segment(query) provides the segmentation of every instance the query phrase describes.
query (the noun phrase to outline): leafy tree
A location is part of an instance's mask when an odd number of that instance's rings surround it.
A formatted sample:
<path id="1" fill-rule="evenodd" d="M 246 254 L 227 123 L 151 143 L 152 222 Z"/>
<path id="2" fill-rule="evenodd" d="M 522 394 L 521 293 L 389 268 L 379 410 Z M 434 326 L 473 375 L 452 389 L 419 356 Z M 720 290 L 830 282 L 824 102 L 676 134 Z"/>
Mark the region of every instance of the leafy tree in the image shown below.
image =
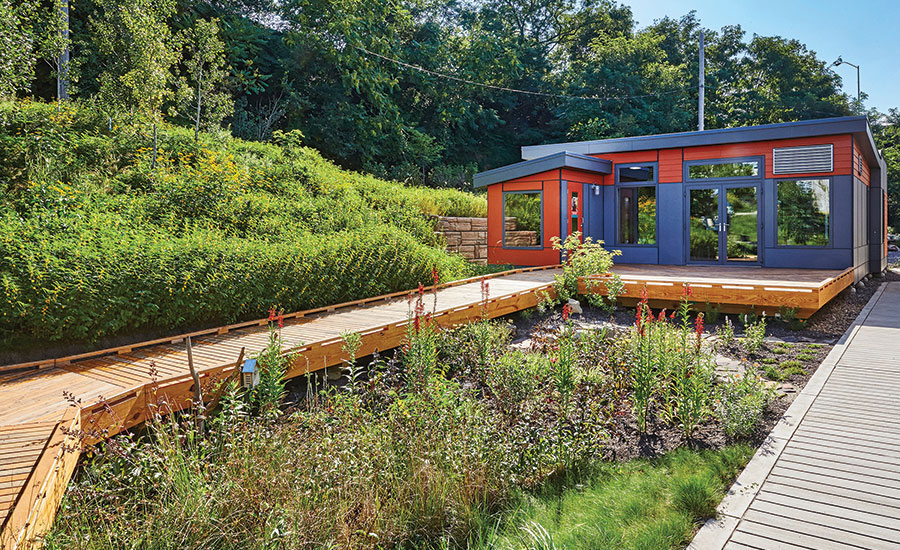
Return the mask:
<path id="1" fill-rule="evenodd" d="M 179 89 L 181 93 L 180 101 L 183 116 L 190 113 L 194 127 L 195 140 L 198 139 L 201 126 L 205 129 L 219 126 L 223 119 L 233 111 L 233 100 L 228 92 L 222 90 L 227 74 L 227 68 L 225 64 L 224 45 L 219 38 L 218 20 L 196 20 L 193 27 L 183 31 L 181 38 L 185 51 L 184 61 L 185 73 L 181 78 Z"/>
<path id="2" fill-rule="evenodd" d="M 875 138 L 887 164 L 888 194 L 888 225 L 892 227 L 895 232 L 900 231 L 900 109 L 892 108 L 886 115 L 880 116 L 875 115 L 870 118 L 877 121 L 873 128 Z"/>
<path id="3" fill-rule="evenodd" d="M 5 98 L 13 96 L 18 92 L 27 90 L 34 77 L 34 67 L 36 60 L 36 47 L 31 24 L 36 12 L 35 5 L 27 1 L 22 2 L 7 0 L 0 0 L 0 98 Z"/>
<path id="4" fill-rule="evenodd" d="M 153 125 L 154 143 L 153 166 L 155 166 L 157 144 L 156 140 L 157 128 L 165 103 L 175 98 L 173 84 L 175 80 L 173 69 L 180 57 L 180 47 L 167 21 L 175 12 L 175 0 L 131 0 L 125 4 L 115 0 L 98 0 L 99 12 L 92 20 L 95 41 L 100 52 L 105 55 L 105 65 L 99 76 L 100 86 L 99 99 L 111 111 L 137 111 L 140 115 L 148 118 Z"/>

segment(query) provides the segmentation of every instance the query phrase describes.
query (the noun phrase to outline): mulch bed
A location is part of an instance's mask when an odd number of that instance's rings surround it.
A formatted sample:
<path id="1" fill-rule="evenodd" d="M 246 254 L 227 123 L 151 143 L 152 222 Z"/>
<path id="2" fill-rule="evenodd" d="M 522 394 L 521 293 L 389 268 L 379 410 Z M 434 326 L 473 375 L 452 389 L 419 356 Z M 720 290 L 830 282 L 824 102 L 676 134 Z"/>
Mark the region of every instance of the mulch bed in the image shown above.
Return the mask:
<path id="1" fill-rule="evenodd" d="M 792 330 L 784 323 L 771 319 L 767 325 L 766 340 L 758 351 L 750 353 L 737 341 L 729 347 L 716 343 L 716 352 L 720 355 L 740 361 L 746 370 L 754 370 L 764 378 L 768 378 L 766 369 L 780 379 L 780 394 L 767 409 L 754 434 L 743 441 L 756 446 L 761 444 L 795 398 L 805 386 L 838 340 L 852 323 L 883 281 L 900 281 L 900 273 L 888 269 L 884 279 L 873 278 L 855 291 L 845 290 L 809 319 L 806 326 L 800 330 Z M 605 445 L 605 457 L 611 460 L 624 461 L 636 458 L 659 456 L 680 447 L 703 449 L 717 449 L 733 442 L 714 419 L 703 422 L 689 440 L 685 440 L 679 429 L 658 420 L 659 415 L 653 414 L 646 434 L 639 432 L 628 402 L 622 402 L 616 409 L 627 412 L 615 417 Z M 511 316 L 516 328 L 516 337 L 512 345 L 520 345 L 535 337 L 541 337 L 539 333 L 560 324 L 562 320 L 558 311 L 537 314 L 533 311 Z M 582 303 L 583 313 L 572 317 L 574 322 L 586 329 L 597 328 L 607 323 L 623 328 L 633 326 L 636 310 L 620 308 L 612 313 Z M 791 372 L 781 366 L 787 361 L 800 361 L 802 372 Z M 714 323 L 706 323 L 706 329 L 711 335 L 724 323 L 724 315 Z M 743 328 L 735 316 L 731 316 L 737 335 L 742 336 Z"/>

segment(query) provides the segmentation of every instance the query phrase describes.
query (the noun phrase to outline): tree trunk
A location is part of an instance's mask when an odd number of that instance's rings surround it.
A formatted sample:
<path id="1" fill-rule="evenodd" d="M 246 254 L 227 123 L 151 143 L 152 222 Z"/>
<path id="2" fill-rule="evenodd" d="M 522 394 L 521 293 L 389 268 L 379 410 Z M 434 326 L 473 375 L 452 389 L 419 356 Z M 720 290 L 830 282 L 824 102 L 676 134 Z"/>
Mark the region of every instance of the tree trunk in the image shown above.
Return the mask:
<path id="1" fill-rule="evenodd" d="M 154 121 L 153 128 L 153 149 L 152 154 L 151 169 L 155 169 L 157 157 L 158 145 L 157 123 Z"/>
<path id="2" fill-rule="evenodd" d="M 57 80 L 58 108 L 61 101 L 68 99 L 68 78 L 70 51 L 68 42 L 69 38 L 69 11 L 68 0 L 60 0 L 58 18 L 59 16 L 59 32 L 63 41 L 63 48 L 58 57 L 57 62 Z"/>
<path id="3" fill-rule="evenodd" d="M 197 107 L 195 123 L 195 142 L 197 142 L 199 137 L 199 130 L 201 114 L 202 88 L 202 81 L 203 73 L 202 64 L 201 62 L 200 69 L 198 78 L 197 91 Z"/>

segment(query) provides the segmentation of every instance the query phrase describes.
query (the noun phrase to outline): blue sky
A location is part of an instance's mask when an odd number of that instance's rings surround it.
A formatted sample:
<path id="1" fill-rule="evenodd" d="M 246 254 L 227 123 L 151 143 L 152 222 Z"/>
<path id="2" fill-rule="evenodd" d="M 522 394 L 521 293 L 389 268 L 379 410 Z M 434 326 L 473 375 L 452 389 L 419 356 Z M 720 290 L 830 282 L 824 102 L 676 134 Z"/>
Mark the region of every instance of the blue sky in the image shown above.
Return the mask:
<path id="1" fill-rule="evenodd" d="M 703 27 L 719 30 L 723 25 L 740 24 L 748 41 L 754 33 L 767 36 L 776 35 L 800 40 L 821 59 L 831 62 L 839 56 L 861 67 L 860 78 L 862 91 L 870 95 L 866 105 L 884 111 L 891 107 L 900 107 L 900 4 L 899 0 L 820 0 L 816 1 L 780 0 L 690 0 L 686 2 L 668 0 L 619 0 L 631 7 L 638 25 L 643 27 L 664 16 L 679 17 L 695 9 Z M 843 78 L 844 90 L 853 97 L 856 93 L 856 70 L 848 65 L 842 65 L 835 70 Z"/>

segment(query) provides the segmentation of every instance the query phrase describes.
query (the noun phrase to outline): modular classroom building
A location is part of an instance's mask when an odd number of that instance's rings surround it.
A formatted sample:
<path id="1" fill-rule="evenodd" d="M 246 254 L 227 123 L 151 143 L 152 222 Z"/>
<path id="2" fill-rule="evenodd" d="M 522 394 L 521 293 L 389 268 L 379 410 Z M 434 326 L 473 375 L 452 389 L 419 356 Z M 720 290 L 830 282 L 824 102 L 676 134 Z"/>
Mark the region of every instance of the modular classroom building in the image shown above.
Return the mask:
<path id="1" fill-rule="evenodd" d="M 476 174 L 474 187 L 488 187 L 488 262 L 493 264 L 546 265 L 558 263 L 561 255 L 552 248 L 552 237 L 564 238 L 575 231 L 622 252 L 616 263 L 632 264 L 736 266 L 844 270 L 852 267 L 854 281 L 886 269 L 886 167 L 865 117 L 844 117 L 790 123 L 522 147 L 522 162 Z"/>

